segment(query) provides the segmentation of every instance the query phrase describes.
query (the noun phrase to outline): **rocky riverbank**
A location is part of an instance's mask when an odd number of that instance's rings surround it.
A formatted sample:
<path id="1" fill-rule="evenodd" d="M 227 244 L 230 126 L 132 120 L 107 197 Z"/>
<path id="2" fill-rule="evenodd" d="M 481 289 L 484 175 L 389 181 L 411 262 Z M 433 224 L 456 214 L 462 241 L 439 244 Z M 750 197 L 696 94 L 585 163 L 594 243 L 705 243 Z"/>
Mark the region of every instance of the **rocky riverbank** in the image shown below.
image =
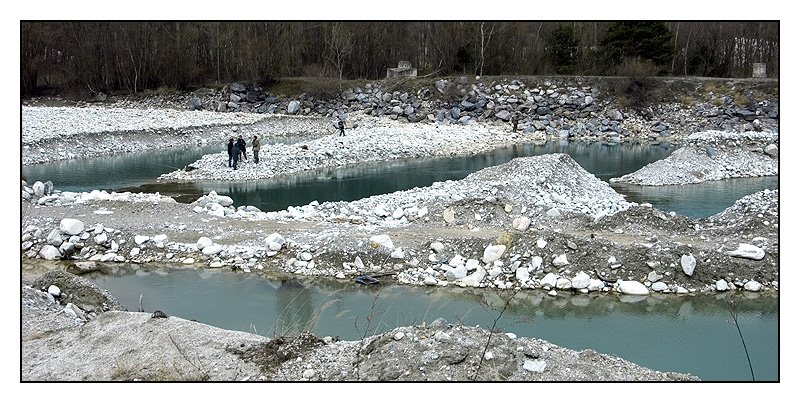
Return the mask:
<path id="1" fill-rule="evenodd" d="M 167 262 L 213 268 L 227 267 L 247 271 L 283 271 L 297 274 L 350 278 L 360 275 L 389 275 L 397 281 L 411 285 L 538 289 L 559 293 L 617 292 L 631 294 L 777 290 L 779 282 L 778 191 L 764 191 L 742 200 L 718 216 L 695 220 L 626 201 L 606 184 L 581 168 L 568 155 L 556 154 L 518 159 L 471 174 L 468 178 L 350 202 L 313 203 L 277 212 L 262 212 L 251 206 L 233 206 L 229 197 L 212 193 L 187 206 L 157 194 L 45 192 L 46 185 L 23 186 L 23 203 L 22 248 L 23 258 L 74 259 L 100 263 L 123 262 Z"/>
<path id="2" fill-rule="evenodd" d="M 538 339 L 519 337 L 511 333 L 493 333 L 485 329 L 454 324 L 438 319 L 427 325 L 402 327 L 359 340 L 341 341 L 329 337 L 319 338 L 306 332 L 295 337 L 268 338 L 254 334 L 225 330 L 158 312 L 149 313 L 120 311 L 115 299 L 82 278 L 63 272 L 49 272 L 21 288 L 21 381 L 30 381 L 408 381 L 630 381 L 699 381 L 698 377 L 687 374 L 654 371 L 619 358 L 590 350 L 574 351 Z"/>
<path id="3" fill-rule="evenodd" d="M 385 122 L 411 123 L 414 131 L 425 133 L 440 130 L 508 134 L 516 121 L 519 135 L 525 137 L 610 142 L 677 142 L 694 133 L 716 129 L 736 133 L 747 131 L 777 133 L 779 121 L 777 82 L 767 81 L 694 79 L 659 79 L 669 95 L 652 96 L 653 104 L 643 110 L 626 106 L 625 96 L 612 89 L 624 78 L 529 77 L 525 78 L 486 77 L 478 79 L 454 78 L 400 82 L 376 81 L 355 85 L 334 96 L 314 96 L 307 93 L 278 96 L 254 84 L 232 83 L 219 90 L 203 89 L 191 93 L 141 98 L 111 97 L 100 103 L 73 102 L 47 99 L 26 100 L 22 109 L 23 164 L 27 164 L 140 150 L 149 147 L 184 147 L 188 144 L 217 141 L 239 134 L 267 136 L 279 133 L 329 134 L 336 116 L 342 115 L 365 130 L 385 126 Z M 321 152 L 335 154 L 330 146 Z M 41 107 L 55 104 L 63 107 Z M 457 136 L 449 141 L 462 141 Z"/>

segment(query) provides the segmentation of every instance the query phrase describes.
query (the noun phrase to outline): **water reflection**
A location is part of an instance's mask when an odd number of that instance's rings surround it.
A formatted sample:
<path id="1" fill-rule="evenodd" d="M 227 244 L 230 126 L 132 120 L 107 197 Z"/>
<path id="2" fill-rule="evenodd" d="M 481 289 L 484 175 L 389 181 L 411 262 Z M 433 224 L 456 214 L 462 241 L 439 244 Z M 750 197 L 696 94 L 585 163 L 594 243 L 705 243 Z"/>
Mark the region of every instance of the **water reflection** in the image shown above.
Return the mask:
<path id="1" fill-rule="evenodd" d="M 291 278 L 279 280 L 280 284 L 275 291 L 276 305 L 274 331 L 274 335 L 296 335 L 304 331 L 313 331 L 312 312 L 314 311 L 314 307 L 311 290 L 307 290 L 305 286 L 296 279 Z"/>
<path id="2" fill-rule="evenodd" d="M 379 286 L 362 286 L 351 281 L 323 278 L 267 276 L 219 271 L 204 280 L 200 271 L 159 266 L 167 275 L 136 276 L 135 271 L 156 269 L 115 264 L 117 275 L 95 273 L 85 276 L 117 297 L 124 306 L 137 307 L 140 293 L 144 295 L 146 310 L 158 309 L 177 316 L 194 319 L 227 329 L 248 331 L 270 336 L 310 331 L 321 336 L 338 336 L 346 340 L 355 340 L 399 326 L 428 323 L 440 317 L 452 323 L 490 328 L 507 299 L 511 302 L 498 324 L 501 329 L 521 336 L 540 338 L 574 350 L 590 349 L 619 356 L 647 367 L 667 371 L 691 372 L 705 380 L 750 380 L 750 375 L 736 327 L 730 322 L 729 294 L 695 295 L 653 295 L 630 298 L 613 295 L 560 293 L 556 298 L 537 291 L 520 292 L 512 297 L 495 291 L 464 288 L 412 287 L 383 283 Z M 778 340 L 778 299 L 775 294 L 735 293 L 739 324 L 748 345 L 757 380 L 777 380 Z"/>
<path id="3" fill-rule="evenodd" d="M 687 185 L 655 186 L 646 186 L 622 184 L 612 184 L 613 188 L 619 193 L 627 195 L 626 200 L 641 203 L 647 202 L 664 211 L 674 211 L 692 218 L 705 218 L 720 212 L 731 206 L 741 197 L 767 189 L 772 190 L 777 189 L 779 185 L 779 176 L 769 176 L 767 177 L 730 179 Z M 685 206 L 692 206 L 688 210 Z"/>

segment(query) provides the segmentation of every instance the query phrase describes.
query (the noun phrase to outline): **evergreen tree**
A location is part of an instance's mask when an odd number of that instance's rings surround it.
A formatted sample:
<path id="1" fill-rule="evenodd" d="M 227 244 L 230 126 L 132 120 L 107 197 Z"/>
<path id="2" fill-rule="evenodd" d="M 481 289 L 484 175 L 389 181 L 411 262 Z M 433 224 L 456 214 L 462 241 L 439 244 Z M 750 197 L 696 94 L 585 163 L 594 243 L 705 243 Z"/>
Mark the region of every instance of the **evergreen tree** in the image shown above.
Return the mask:
<path id="1" fill-rule="evenodd" d="M 672 33 L 664 22 L 646 21 L 624 21 L 611 24 L 603 37 L 600 44 L 604 49 L 607 60 L 613 66 L 621 63 L 627 58 L 639 58 L 650 61 L 660 68 L 666 67 L 674 53 L 674 48 L 671 43 Z"/>
<path id="2" fill-rule="evenodd" d="M 579 58 L 579 40 L 574 29 L 571 25 L 559 25 L 551 34 L 548 39 L 548 49 L 554 69 L 557 74 L 571 74 L 575 72 L 576 68 L 576 64 Z"/>

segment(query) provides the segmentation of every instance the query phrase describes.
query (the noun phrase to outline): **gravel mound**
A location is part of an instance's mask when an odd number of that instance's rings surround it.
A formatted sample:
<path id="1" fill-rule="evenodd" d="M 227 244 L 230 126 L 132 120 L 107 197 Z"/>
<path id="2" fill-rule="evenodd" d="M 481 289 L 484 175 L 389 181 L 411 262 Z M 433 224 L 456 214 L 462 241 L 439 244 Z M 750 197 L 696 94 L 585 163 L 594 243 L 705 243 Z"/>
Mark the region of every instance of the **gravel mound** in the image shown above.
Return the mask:
<path id="1" fill-rule="evenodd" d="M 675 151 L 667 158 L 651 163 L 637 171 L 618 178 L 612 178 L 610 182 L 657 186 L 699 183 L 711 180 L 734 178 L 769 176 L 778 174 L 778 149 L 776 143 L 779 135 L 757 132 L 733 133 L 710 131 L 694 134 L 688 137 L 686 145 Z"/>

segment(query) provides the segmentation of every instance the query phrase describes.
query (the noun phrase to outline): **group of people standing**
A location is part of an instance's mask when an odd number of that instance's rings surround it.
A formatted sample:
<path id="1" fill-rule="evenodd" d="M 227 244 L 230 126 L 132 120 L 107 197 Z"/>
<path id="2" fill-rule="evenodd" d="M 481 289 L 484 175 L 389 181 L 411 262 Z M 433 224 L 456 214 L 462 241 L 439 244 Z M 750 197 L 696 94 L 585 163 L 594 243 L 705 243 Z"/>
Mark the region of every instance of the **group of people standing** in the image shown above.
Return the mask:
<path id="1" fill-rule="evenodd" d="M 246 150 L 247 146 L 246 142 L 240 134 L 236 140 L 232 137 L 230 139 L 227 146 L 228 156 L 228 166 L 231 167 L 235 170 L 237 170 L 239 161 L 240 159 L 247 160 L 247 155 Z M 254 135 L 251 143 L 251 147 L 253 152 L 253 159 L 256 165 L 259 161 L 260 141 L 256 135 Z"/>

